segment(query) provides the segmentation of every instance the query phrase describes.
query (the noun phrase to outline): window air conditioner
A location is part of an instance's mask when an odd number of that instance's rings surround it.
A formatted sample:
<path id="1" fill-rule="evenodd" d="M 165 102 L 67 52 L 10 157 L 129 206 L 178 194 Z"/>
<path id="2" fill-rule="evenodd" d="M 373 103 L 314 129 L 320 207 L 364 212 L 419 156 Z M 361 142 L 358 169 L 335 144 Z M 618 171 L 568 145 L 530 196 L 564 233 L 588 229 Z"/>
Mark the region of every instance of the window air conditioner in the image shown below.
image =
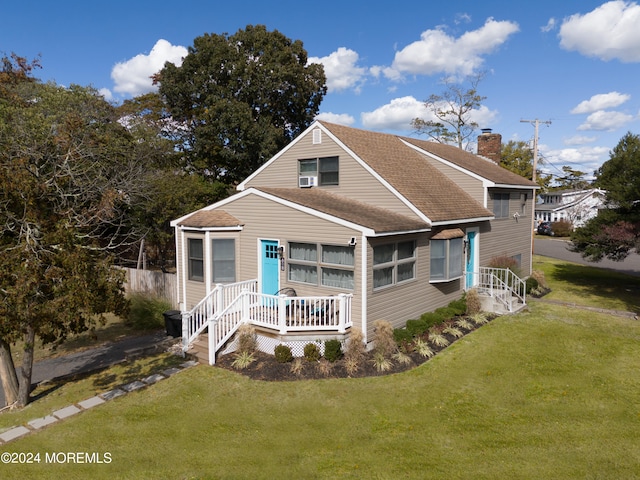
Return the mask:
<path id="1" fill-rule="evenodd" d="M 316 186 L 317 184 L 317 177 L 313 176 L 303 176 L 299 177 L 299 187 L 309 187 Z"/>

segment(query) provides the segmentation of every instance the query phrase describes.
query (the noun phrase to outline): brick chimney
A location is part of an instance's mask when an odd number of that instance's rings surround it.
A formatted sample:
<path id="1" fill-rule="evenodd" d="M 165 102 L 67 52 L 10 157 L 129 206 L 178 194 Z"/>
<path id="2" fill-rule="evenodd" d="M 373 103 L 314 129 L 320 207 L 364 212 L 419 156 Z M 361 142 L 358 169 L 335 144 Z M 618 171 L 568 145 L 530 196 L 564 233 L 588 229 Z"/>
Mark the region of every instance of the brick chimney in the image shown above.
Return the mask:
<path id="1" fill-rule="evenodd" d="M 501 158 L 501 135 L 496 133 L 494 134 L 490 128 L 485 128 L 477 138 L 477 154 L 493 161 L 499 165 Z"/>

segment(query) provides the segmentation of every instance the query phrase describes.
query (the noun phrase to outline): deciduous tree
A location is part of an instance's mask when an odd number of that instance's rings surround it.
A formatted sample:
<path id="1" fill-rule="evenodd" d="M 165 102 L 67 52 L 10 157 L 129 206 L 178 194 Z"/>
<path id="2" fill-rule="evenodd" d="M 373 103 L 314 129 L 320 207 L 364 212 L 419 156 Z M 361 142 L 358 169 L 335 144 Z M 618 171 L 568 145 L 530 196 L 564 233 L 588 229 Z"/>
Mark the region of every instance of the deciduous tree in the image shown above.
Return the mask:
<path id="1" fill-rule="evenodd" d="M 502 146 L 500 165 L 505 168 L 527 179 L 533 179 L 533 153 L 527 142 L 511 140 Z M 536 177 L 536 181 L 543 191 L 548 188 L 552 179 L 552 175 L 545 175 L 537 172 Z"/>
<path id="2" fill-rule="evenodd" d="M 478 85 L 484 77 L 484 72 L 466 79 L 467 87 L 448 78 L 444 80 L 445 89 L 443 93 L 430 95 L 424 104 L 428 111 L 433 115 L 434 119 L 415 118 L 412 122 L 412 126 L 418 134 L 425 134 L 432 139 L 439 142 L 455 145 L 462 149 L 468 149 L 470 141 L 479 124 L 472 119 L 472 111 L 481 106 L 482 101 L 487 98 L 478 94 Z"/>
<path id="3" fill-rule="evenodd" d="M 0 223 L 2 230 L 0 241 L 0 375 L 8 402 L 23 406 L 29 401 L 34 347 L 37 337 L 45 344 L 61 342 L 70 334 L 85 330 L 104 312 L 123 313 L 126 309 L 122 274 L 112 268 L 110 253 L 130 241 L 136 241 L 136 233 L 130 223 L 131 204 L 135 204 L 143 187 L 140 183 L 141 168 L 132 156 L 132 138 L 117 120 L 117 113 L 94 89 L 75 86 L 63 88 L 53 84 L 43 84 L 31 77 L 27 61 L 4 58 L 0 83 Z M 22 339 L 24 351 L 19 377 L 11 358 L 11 346 Z"/>
<path id="4" fill-rule="evenodd" d="M 584 227 L 576 229 L 572 236 L 572 246 L 573 250 L 594 261 L 598 261 L 605 257 L 621 262 L 633 251 L 640 252 L 640 136 L 628 132 L 611 152 L 610 157 L 595 173 L 596 178 L 594 185 L 606 191 L 606 208 L 596 217 L 588 221 Z"/>
<path id="5" fill-rule="evenodd" d="M 180 67 L 167 63 L 156 78 L 160 94 L 167 103 L 173 119 L 182 125 L 184 135 L 182 143 L 188 168 L 228 184 L 242 180 L 285 146 L 311 123 L 326 92 L 326 78 L 321 64 L 308 64 L 307 53 L 300 40 L 292 41 L 277 30 L 269 31 L 262 25 L 248 27 L 233 34 L 206 34 L 195 39 Z"/>

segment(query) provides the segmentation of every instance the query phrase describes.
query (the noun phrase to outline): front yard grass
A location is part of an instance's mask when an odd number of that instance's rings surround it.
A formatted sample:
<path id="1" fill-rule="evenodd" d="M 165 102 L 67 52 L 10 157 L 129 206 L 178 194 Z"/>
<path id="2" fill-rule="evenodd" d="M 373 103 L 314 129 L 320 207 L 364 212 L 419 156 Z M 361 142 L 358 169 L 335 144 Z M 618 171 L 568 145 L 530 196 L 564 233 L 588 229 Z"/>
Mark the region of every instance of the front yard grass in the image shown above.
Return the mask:
<path id="1" fill-rule="evenodd" d="M 1 447 L 1 451 L 41 453 L 41 464 L 2 465 L 2 478 L 159 478 L 176 479 L 209 478 L 241 479 L 282 478 L 531 479 L 640 478 L 640 322 L 629 318 L 533 301 L 524 312 L 496 319 L 458 341 L 421 366 L 406 373 L 381 377 L 285 382 L 257 382 L 237 373 L 205 366 L 191 368 L 146 389 L 132 393 Z M 539 257 L 535 268 L 542 268 L 558 300 L 629 311 L 637 301 L 620 286 L 638 286 L 638 279 L 607 272 L 585 272 L 573 282 L 567 276 L 574 265 Z M 111 461 L 105 464 L 44 464 L 45 454 L 57 452 L 108 453 Z"/>

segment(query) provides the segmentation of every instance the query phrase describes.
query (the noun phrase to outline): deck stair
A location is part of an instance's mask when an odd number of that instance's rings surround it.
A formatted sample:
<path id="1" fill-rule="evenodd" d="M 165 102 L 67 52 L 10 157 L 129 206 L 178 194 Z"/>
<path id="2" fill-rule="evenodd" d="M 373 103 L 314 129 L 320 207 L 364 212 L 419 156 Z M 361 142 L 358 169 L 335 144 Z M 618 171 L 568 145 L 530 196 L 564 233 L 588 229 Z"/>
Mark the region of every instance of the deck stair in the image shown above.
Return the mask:
<path id="1" fill-rule="evenodd" d="M 189 346 L 188 350 L 185 353 L 196 360 L 201 364 L 208 365 L 209 361 L 208 333 L 201 333 Z"/>
<path id="2" fill-rule="evenodd" d="M 480 296 L 483 310 L 494 313 L 499 314 L 515 313 L 526 306 L 526 285 L 524 281 L 508 269 L 481 267 L 478 272 L 466 272 L 474 275 L 474 286 L 477 290 Z"/>

